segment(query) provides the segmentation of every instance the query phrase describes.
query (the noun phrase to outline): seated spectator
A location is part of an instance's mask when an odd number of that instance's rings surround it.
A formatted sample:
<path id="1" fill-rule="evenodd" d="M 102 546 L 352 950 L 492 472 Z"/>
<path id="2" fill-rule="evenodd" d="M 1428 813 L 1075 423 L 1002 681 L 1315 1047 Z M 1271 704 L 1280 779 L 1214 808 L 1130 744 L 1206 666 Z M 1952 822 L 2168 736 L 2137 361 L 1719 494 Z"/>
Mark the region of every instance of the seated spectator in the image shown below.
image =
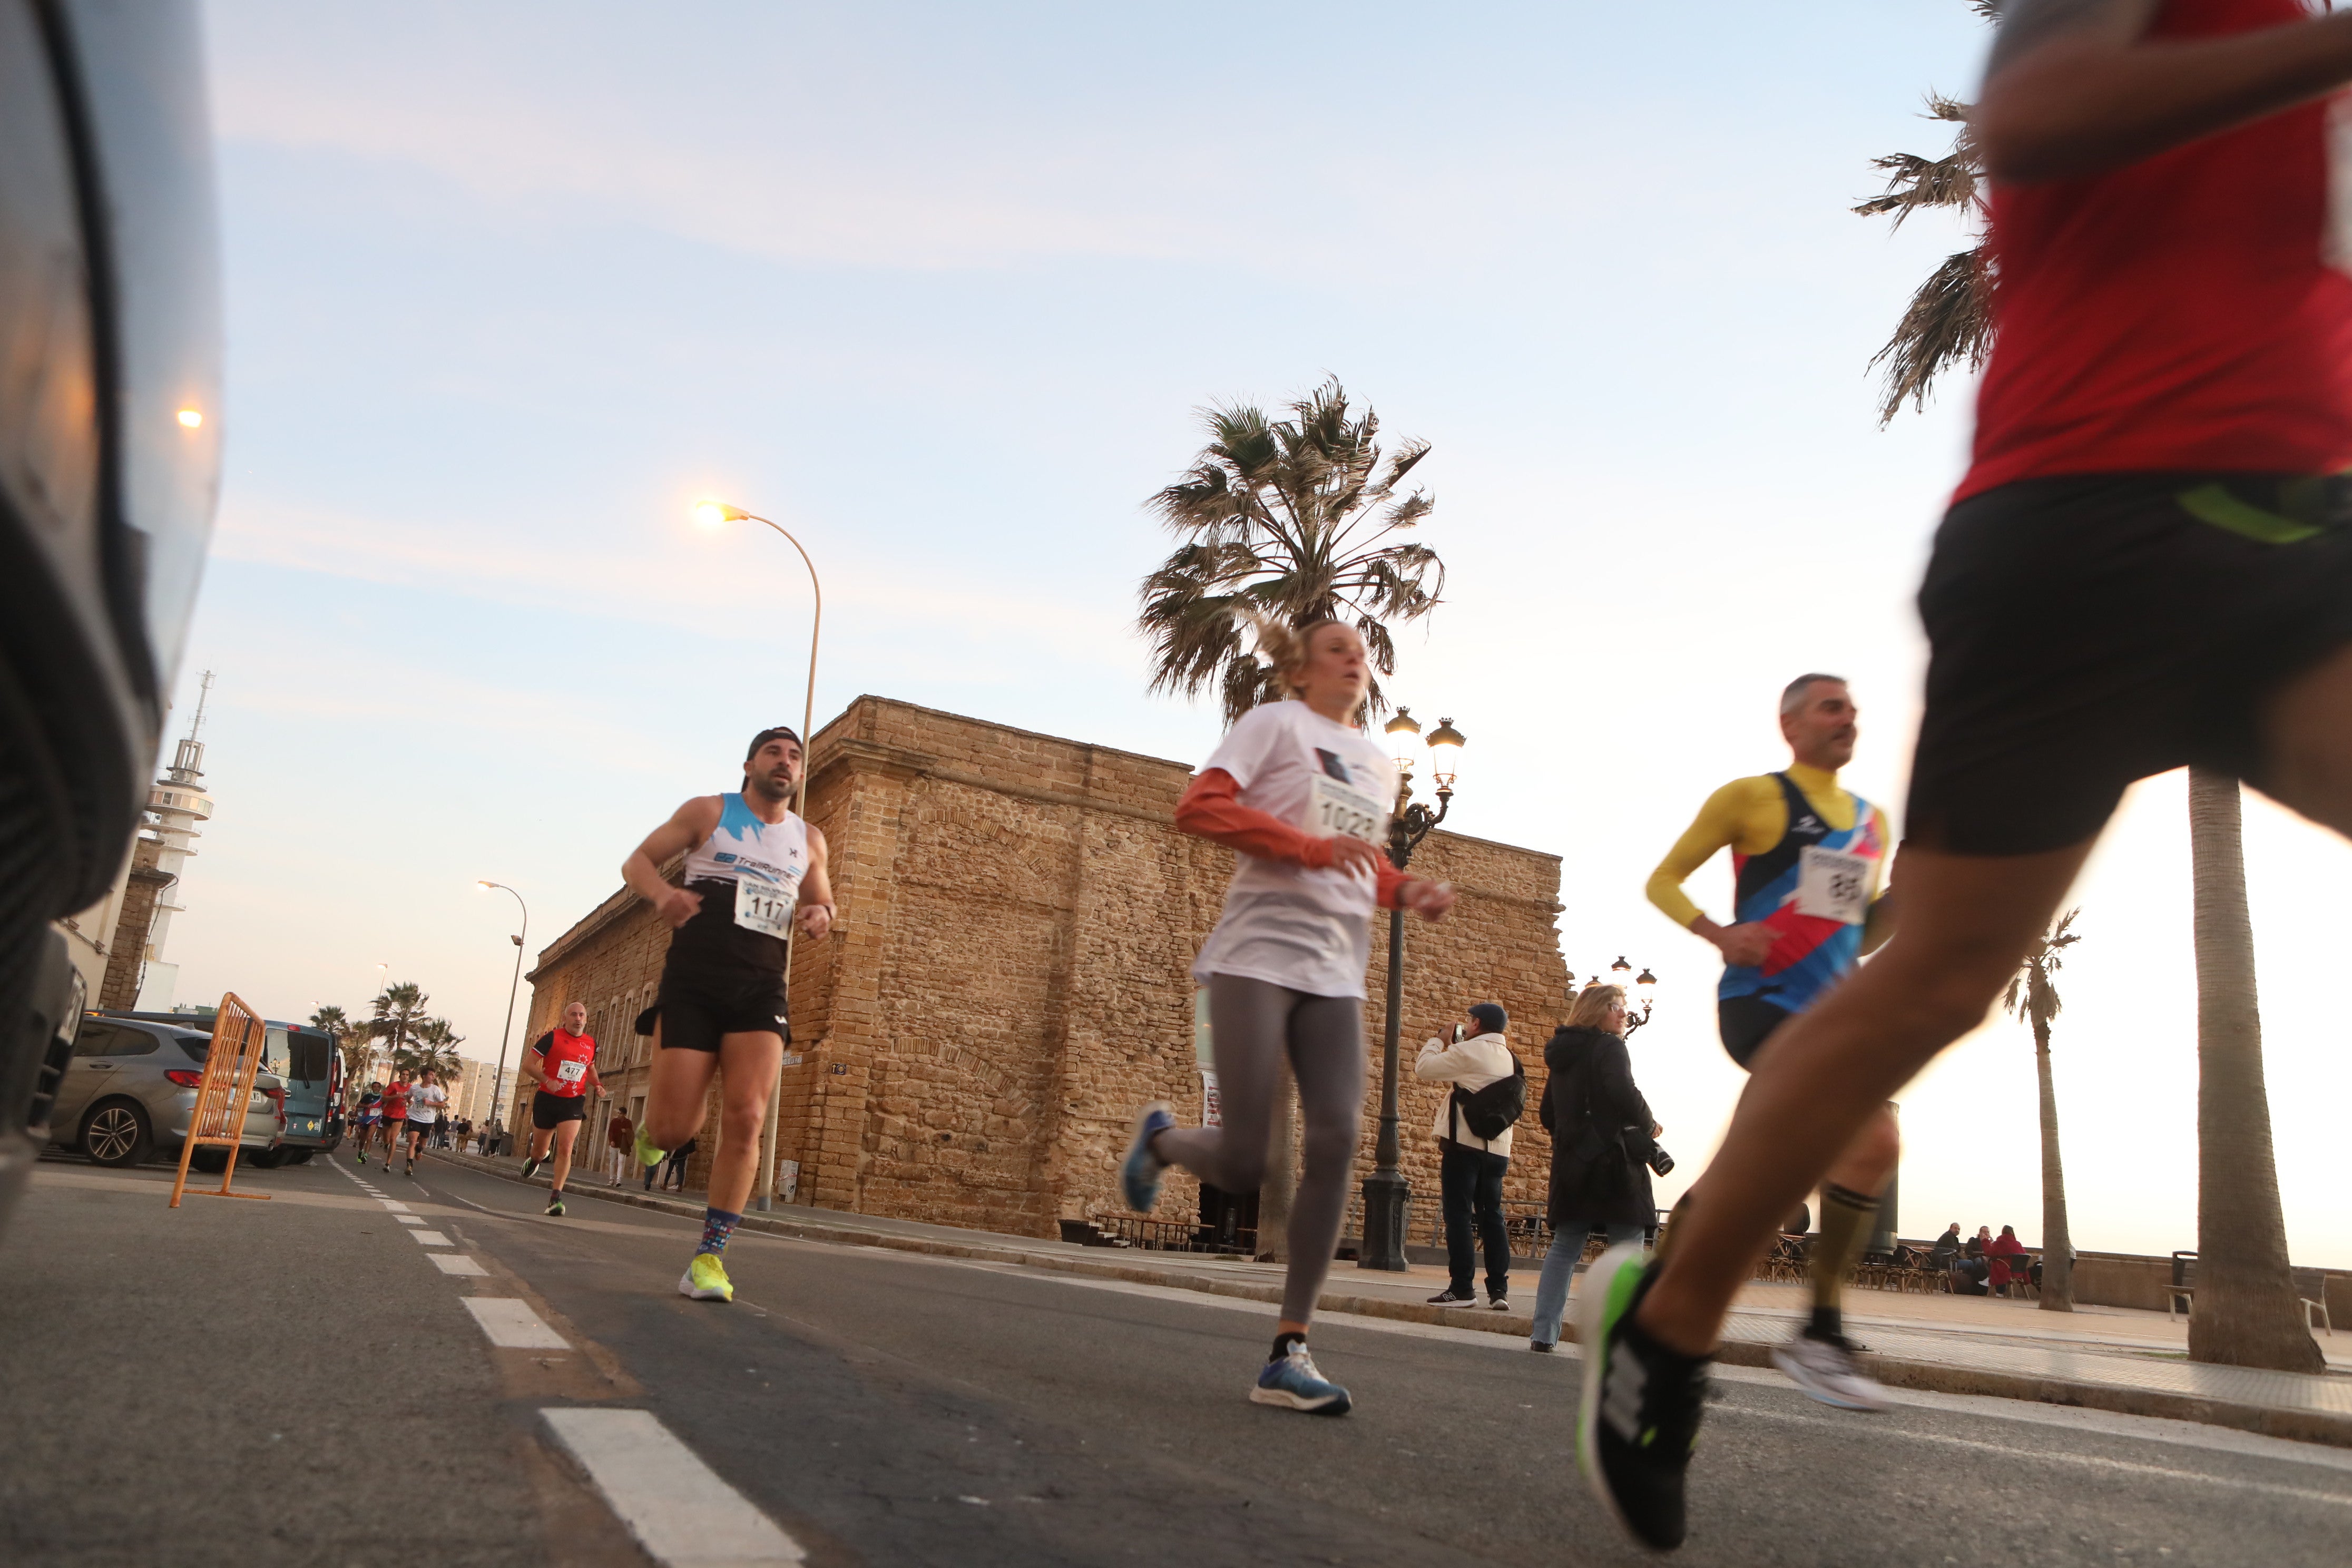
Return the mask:
<path id="1" fill-rule="evenodd" d="M 2023 1260 L 2027 1251 L 2016 1237 L 2012 1226 L 2004 1225 L 1999 1237 L 1985 1242 L 1984 1252 L 1990 1264 L 1987 1285 L 1995 1295 L 2007 1296 L 2011 1279 L 2021 1278 L 2024 1270 L 2022 1261 L 2012 1265 L 2012 1259 Z"/>
<path id="2" fill-rule="evenodd" d="M 1991 1262 L 1985 1255 L 1985 1248 L 1990 1238 L 1989 1227 L 1980 1226 L 1976 1236 L 1968 1239 L 1964 1245 L 1961 1257 L 1952 1267 L 1952 1289 L 1955 1294 L 1979 1296 L 1989 1294 L 1988 1280 Z"/>
<path id="3" fill-rule="evenodd" d="M 1927 1267 L 1940 1270 L 1948 1270 L 1960 1257 L 1963 1246 L 1958 1222 L 1952 1222 L 1947 1231 L 1933 1244 L 1928 1256 Z"/>

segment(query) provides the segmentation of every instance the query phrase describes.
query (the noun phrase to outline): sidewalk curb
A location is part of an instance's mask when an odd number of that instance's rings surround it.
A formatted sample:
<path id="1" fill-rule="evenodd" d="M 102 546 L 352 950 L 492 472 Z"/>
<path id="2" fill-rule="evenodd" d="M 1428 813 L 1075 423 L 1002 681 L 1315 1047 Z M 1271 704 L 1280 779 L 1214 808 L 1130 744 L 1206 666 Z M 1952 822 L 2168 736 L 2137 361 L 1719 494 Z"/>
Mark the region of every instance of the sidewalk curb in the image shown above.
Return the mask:
<path id="1" fill-rule="evenodd" d="M 2352 1448 L 2352 1416 L 2316 1411 L 2285 1409 L 2167 1392 L 1867 1354 L 1864 1361 L 1875 1376 L 1890 1386 L 1937 1393 L 1982 1395 L 2212 1425 L 2291 1440 Z M 746 1213 L 738 1228 L 812 1241 L 1005 1264 L 1279 1305 L 1282 1292 L 1274 1286 L 1206 1279 L 1192 1270 L 1099 1261 L 981 1243 L 958 1243 L 752 1213 Z M 1326 1290 L 1316 1310 L 1528 1338 L 1533 1326 L 1530 1315 L 1446 1309 Z M 698 1221 L 702 1205 L 600 1184 L 566 1189 L 567 1197 L 590 1197 Z M 1769 1369 L 1770 1346 L 1727 1340 L 1716 1357 L 1725 1364 Z M 520 1175 L 489 1158 L 430 1150 L 430 1157 L 520 1183 Z M 1574 1339 L 1573 1323 L 1564 1324 L 1564 1337 Z"/>

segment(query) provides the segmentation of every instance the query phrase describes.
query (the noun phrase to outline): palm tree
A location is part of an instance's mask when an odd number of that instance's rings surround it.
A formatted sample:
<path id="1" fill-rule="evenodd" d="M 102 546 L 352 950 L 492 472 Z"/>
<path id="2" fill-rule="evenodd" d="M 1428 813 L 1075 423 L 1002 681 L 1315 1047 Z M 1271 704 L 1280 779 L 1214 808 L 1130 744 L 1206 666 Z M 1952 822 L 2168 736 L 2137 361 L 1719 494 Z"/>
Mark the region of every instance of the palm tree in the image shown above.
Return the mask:
<path id="1" fill-rule="evenodd" d="M 2073 1258 L 2050 1051 L 2050 1025 L 2063 1006 L 2052 978 L 2062 966 L 2064 950 L 2082 940 L 2071 928 L 2080 910 L 2069 910 L 2050 932 L 2036 940 L 2011 981 L 2003 998 L 2003 1009 L 2030 1022 L 2034 1035 L 2039 1087 L 2043 1222 L 2043 1271 L 2040 1295 L 2042 1310 L 2071 1312 L 2074 1309 L 2071 1270 Z"/>
<path id="2" fill-rule="evenodd" d="M 2227 774 L 2192 767 L 2189 778 L 2199 1046 L 2199 1246 L 2195 1308 L 2189 1326 L 2190 1360 L 2318 1373 L 2326 1364 L 2293 1288 L 2275 1169 L 2263 1062 L 2253 948 L 2243 873 L 2241 784 Z"/>
<path id="3" fill-rule="evenodd" d="M 2192 768 L 2189 782 L 2194 927 L 2200 995 L 2200 1245 L 2198 1305 L 2189 1331 L 2192 1360 L 2315 1371 L 2325 1363 L 2294 1302 L 2287 1263 L 2260 1048 L 2260 1026 L 2243 870 L 2240 798 L 2236 780 Z M 1871 363 L 1888 365 L 1882 426 L 1909 399 L 1918 408 L 1935 377 L 1962 360 L 1979 367 L 1991 344 L 1990 301 L 1996 281 L 1982 235 L 1970 249 L 1948 258 L 1917 291 L 1895 334 Z M 1890 178 L 1887 192 L 1853 210 L 1866 216 L 1893 215 L 1896 222 L 1924 206 L 1979 206 L 1980 163 L 1966 125 L 1967 106 L 1931 95 L 1930 115 L 1964 126 L 1950 155 L 1938 161 L 1897 153 L 1874 162 Z M 1982 16 L 1996 15 L 1996 0 L 1969 0 Z"/>
<path id="4" fill-rule="evenodd" d="M 1400 537 L 1429 515 L 1434 502 L 1419 489 L 1400 496 L 1399 489 L 1431 449 L 1423 440 L 1406 441 L 1383 461 L 1376 414 L 1351 416 L 1345 392 L 1334 378 L 1289 405 L 1290 418 L 1273 421 L 1258 407 L 1239 405 L 1209 409 L 1202 417 L 1211 437 L 1183 477 L 1147 503 L 1184 542 L 1142 584 L 1139 626 L 1154 645 L 1152 689 L 1192 696 L 1213 685 L 1220 690 L 1228 724 L 1259 703 L 1282 696 L 1244 640 L 1244 621 L 1253 614 L 1298 626 L 1327 617 L 1349 621 L 1361 633 L 1377 673 L 1393 674 L 1394 652 L 1390 627 L 1419 619 L 1437 605 L 1444 583 L 1444 564 L 1429 546 Z M 1376 682 L 1367 701 L 1370 712 L 1382 707 Z"/>
<path id="5" fill-rule="evenodd" d="M 460 1058 L 457 1047 L 465 1037 L 456 1034 L 445 1018 L 430 1017 L 418 1020 L 412 1030 L 415 1044 L 394 1054 L 395 1066 L 413 1072 L 430 1068 L 446 1079 L 456 1072 Z"/>
<path id="6" fill-rule="evenodd" d="M 365 1026 L 372 1038 L 389 1042 L 389 1052 L 396 1066 L 423 1016 L 423 1010 L 429 998 L 415 983 L 400 983 L 387 985 L 372 1002 L 373 1017 Z"/>

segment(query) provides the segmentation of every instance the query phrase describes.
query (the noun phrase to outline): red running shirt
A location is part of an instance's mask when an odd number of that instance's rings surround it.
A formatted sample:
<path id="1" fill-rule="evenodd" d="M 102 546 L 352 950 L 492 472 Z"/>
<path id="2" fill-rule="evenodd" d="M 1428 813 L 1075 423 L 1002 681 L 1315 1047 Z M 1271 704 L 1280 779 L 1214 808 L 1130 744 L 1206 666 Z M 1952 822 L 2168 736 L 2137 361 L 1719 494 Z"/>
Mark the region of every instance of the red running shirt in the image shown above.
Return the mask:
<path id="1" fill-rule="evenodd" d="M 572 1035 L 558 1027 L 532 1047 L 543 1055 L 542 1078 L 539 1092 L 561 1098 L 576 1098 L 586 1091 L 586 1069 L 598 1049 L 593 1036 Z"/>
<path id="2" fill-rule="evenodd" d="M 2021 479 L 2089 472 L 2190 470 L 2324 474 L 2352 468 L 2352 101 L 2342 95 L 2286 110 L 2095 177 L 2030 184 L 1995 184 L 1990 199 L 1991 241 L 1999 269 L 1993 351 L 1979 395 L 1973 464 L 1955 500 Z M 2179 39 L 2231 34 L 2307 20 L 2302 0 L 2168 0 L 2148 36 Z"/>
<path id="3" fill-rule="evenodd" d="M 406 1084 L 394 1084 L 387 1088 L 380 1102 L 383 1114 L 388 1121 L 404 1120 L 410 1093 L 410 1086 Z"/>

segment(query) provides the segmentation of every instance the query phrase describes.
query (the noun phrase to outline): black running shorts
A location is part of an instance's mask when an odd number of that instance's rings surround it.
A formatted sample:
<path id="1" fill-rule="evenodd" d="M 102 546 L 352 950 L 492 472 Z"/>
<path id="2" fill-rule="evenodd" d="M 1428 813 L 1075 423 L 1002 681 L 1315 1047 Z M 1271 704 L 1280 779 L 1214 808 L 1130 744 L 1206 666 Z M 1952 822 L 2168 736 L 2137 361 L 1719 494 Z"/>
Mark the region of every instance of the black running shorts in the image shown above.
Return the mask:
<path id="1" fill-rule="evenodd" d="M 656 1003 L 661 1047 L 718 1053 L 723 1036 L 732 1033 L 772 1033 L 790 1042 L 784 978 L 780 971 L 725 979 L 665 973 Z"/>
<path id="2" fill-rule="evenodd" d="M 1932 650 L 1906 820 L 1906 839 L 1957 855 L 1997 856 L 2047 852 L 2084 841 L 2101 829 L 2130 782 L 2187 764 L 2207 765 L 2262 784 L 2258 714 L 2267 696 L 2352 640 L 2352 487 L 2341 479 L 2147 473 L 2021 480 L 1958 503 L 1942 522 L 1917 602 Z"/>
<path id="3" fill-rule="evenodd" d="M 532 1123 L 535 1130 L 551 1131 L 564 1122 L 583 1120 L 587 1095 L 558 1096 L 541 1090 L 534 1094 L 532 1105 Z"/>
<path id="4" fill-rule="evenodd" d="M 1780 1024 L 1791 1016 L 1788 1010 L 1757 997 L 1745 996 L 1718 999 L 1718 1021 L 1721 1040 L 1727 1054 L 1744 1070 L 1751 1068 L 1754 1056 Z"/>

